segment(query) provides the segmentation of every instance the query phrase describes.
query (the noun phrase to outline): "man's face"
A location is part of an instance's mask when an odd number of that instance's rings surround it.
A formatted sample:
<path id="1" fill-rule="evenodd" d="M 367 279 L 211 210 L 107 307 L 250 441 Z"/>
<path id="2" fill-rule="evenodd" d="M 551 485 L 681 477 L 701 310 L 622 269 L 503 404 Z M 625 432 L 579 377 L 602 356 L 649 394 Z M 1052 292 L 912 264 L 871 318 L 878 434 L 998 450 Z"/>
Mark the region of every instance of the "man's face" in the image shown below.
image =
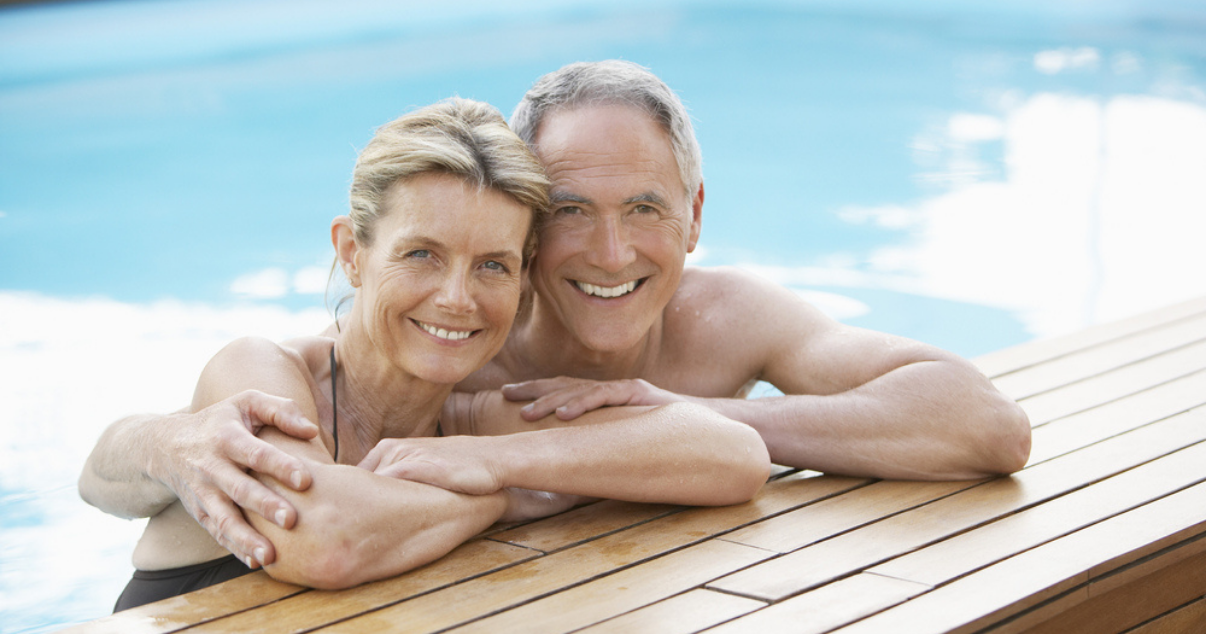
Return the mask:
<path id="1" fill-rule="evenodd" d="M 694 249 L 699 233 L 703 198 L 702 189 L 693 196 L 686 195 L 667 133 L 647 114 L 630 106 L 608 105 L 559 110 L 547 116 L 536 135 L 536 149 L 552 180 L 553 216 L 542 232 L 531 275 L 541 306 L 553 312 L 576 339 L 592 350 L 615 353 L 638 345 L 671 299 L 679 284 L 686 254 Z"/>

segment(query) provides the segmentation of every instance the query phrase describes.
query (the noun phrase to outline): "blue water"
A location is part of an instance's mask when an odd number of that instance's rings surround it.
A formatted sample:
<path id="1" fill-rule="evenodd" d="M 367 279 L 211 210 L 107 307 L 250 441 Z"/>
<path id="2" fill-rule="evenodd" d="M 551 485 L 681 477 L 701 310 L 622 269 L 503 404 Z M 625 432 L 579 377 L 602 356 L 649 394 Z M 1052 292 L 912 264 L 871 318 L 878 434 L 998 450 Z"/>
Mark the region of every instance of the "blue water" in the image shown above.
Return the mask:
<path id="1" fill-rule="evenodd" d="M 1200 2 L 1161 0 L 974 2 L 806 1 L 441 3 L 176 0 L 37 4 L 0 9 L 0 373 L 1 429 L 8 443 L 0 448 L 0 632 L 36 630 L 103 615 L 129 573 L 127 555 L 138 526 L 106 518 L 75 499 L 74 477 L 102 426 L 125 412 L 179 407 L 200 364 L 225 338 L 248 331 L 287 337 L 323 323 L 321 283 L 331 256 L 326 227 L 344 209 L 351 163 L 376 126 L 411 108 L 454 95 L 490 101 L 508 113 L 535 77 L 572 61 L 619 57 L 647 65 L 679 92 L 693 114 L 704 154 L 706 201 L 699 265 L 744 265 L 797 290 L 845 321 L 927 341 L 969 356 L 1205 294 L 1198 240 L 1206 213 L 1206 11 Z"/>

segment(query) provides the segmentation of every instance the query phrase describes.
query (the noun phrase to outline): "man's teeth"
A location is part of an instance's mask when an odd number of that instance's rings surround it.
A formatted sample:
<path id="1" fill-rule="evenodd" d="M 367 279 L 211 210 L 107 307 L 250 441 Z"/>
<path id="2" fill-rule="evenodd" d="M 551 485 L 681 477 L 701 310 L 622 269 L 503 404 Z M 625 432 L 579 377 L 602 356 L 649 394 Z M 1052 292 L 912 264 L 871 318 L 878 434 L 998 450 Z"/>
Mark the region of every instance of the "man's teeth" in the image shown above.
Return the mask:
<path id="1" fill-rule="evenodd" d="M 578 288 L 584 292 L 590 295 L 606 298 L 612 298 L 625 295 L 633 291 L 638 283 L 635 280 L 613 287 L 604 287 L 582 282 L 575 282 Z"/>
<path id="2" fill-rule="evenodd" d="M 439 338 L 449 340 L 462 340 L 468 338 L 474 331 L 451 331 L 435 327 L 422 322 L 417 322 L 425 331 Z"/>

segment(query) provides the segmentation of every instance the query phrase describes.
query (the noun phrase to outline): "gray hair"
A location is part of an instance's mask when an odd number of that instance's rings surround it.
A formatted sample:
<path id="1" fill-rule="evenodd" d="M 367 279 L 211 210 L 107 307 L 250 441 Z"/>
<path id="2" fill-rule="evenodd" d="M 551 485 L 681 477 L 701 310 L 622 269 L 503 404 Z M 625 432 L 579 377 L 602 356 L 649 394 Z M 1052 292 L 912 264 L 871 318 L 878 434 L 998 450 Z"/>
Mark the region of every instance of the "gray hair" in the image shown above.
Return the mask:
<path id="1" fill-rule="evenodd" d="M 528 145 L 533 145 L 540 127 L 546 116 L 557 109 L 581 106 L 622 104 L 636 107 L 650 115 L 667 132 L 687 197 L 693 196 L 703 181 L 701 151 L 686 109 L 676 94 L 663 82 L 645 67 L 621 60 L 572 63 L 542 77 L 526 93 L 512 114 L 511 127 Z"/>
<path id="2" fill-rule="evenodd" d="M 502 192 L 532 210 L 532 222 L 523 253 L 525 264 L 534 251 L 536 235 L 549 211 L 549 180 L 542 166 L 523 141 L 512 132 L 497 109 L 486 103 L 458 98 L 453 98 L 416 110 L 382 126 L 360 154 L 353 172 L 349 213 L 357 240 L 366 247 L 372 243 L 376 222 L 382 216 L 381 203 L 385 191 L 395 182 L 426 173 L 445 173 L 461 177 L 483 189 L 489 188 Z"/>

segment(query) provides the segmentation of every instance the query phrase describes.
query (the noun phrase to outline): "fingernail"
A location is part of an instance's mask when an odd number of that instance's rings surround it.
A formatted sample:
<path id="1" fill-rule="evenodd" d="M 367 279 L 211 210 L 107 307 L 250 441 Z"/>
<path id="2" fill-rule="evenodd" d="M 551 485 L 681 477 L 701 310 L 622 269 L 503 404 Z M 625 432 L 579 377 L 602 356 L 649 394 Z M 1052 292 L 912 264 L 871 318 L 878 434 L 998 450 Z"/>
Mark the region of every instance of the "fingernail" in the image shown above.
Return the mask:
<path id="1" fill-rule="evenodd" d="M 302 485 L 302 475 L 301 471 L 294 470 L 291 475 L 291 480 L 292 484 L 295 489 L 300 489 Z"/>
<path id="2" fill-rule="evenodd" d="M 251 556 L 247 556 L 245 562 L 248 568 L 255 568 L 256 564 Z"/>
<path id="3" fill-rule="evenodd" d="M 254 550 L 256 560 L 258 560 L 261 566 L 263 565 L 266 557 L 266 551 L 264 547 L 259 547 Z"/>
<path id="4" fill-rule="evenodd" d="M 278 525 L 283 528 L 285 527 L 287 518 L 287 512 L 283 509 L 278 509 L 275 514 L 275 520 Z"/>

